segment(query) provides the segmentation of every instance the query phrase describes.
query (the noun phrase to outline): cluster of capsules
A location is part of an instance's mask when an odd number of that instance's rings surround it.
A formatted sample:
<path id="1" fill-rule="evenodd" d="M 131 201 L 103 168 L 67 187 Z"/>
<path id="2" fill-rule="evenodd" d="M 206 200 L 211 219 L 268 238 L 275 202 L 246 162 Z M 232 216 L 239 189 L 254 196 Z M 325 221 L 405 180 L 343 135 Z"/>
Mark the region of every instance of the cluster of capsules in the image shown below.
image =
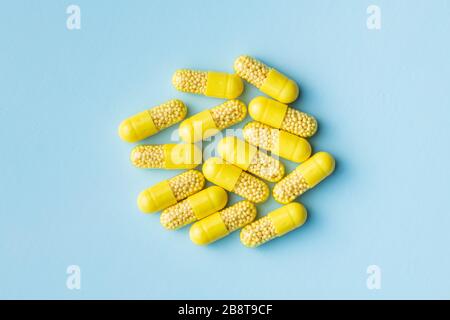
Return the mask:
<path id="1" fill-rule="evenodd" d="M 235 74 L 209 71 L 200 71 L 183 69 L 175 72 L 172 79 L 173 86 L 179 91 L 226 99 L 226 102 L 187 118 L 187 107 L 182 101 L 174 99 L 135 115 L 123 121 L 119 127 L 119 137 L 128 142 L 137 142 L 181 121 L 178 131 L 183 143 L 178 144 L 138 145 L 131 152 L 131 161 L 134 166 L 141 168 L 187 169 L 183 173 L 158 183 L 140 193 L 137 201 L 139 209 L 147 214 L 161 211 L 160 222 L 167 230 L 175 230 L 192 223 L 189 234 L 192 241 L 199 245 L 209 244 L 241 228 L 240 240 L 246 247 L 256 247 L 268 241 L 281 236 L 303 225 L 307 217 L 307 211 L 301 203 L 292 201 L 315 186 L 334 171 L 335 161 L 329 153 L 319 152 L 312 155 L 311 144 L 306 140 L 317 132 L 317 119 L 286 105 L 298 99 L 299 91 L 297 83 L 273 68 L 249 56 L 239 56 L 234 63 Z M 220 131 L 243 121 L 247 114 L 247 106 L 237 98 L 242 94 L 244 87 L 242 78 L 270 97 L 258 96 L 248 104 L 248 114 L 254 119 L 243 127 L 244 140 L 231 136 L 223 138 L 217 145 L 218 157 L 211 157 L 203 163 L 201 172 L 195 169 L 202 161 L 202 151 L 195 143 L 216 134 Z M 264 180 L 275 183 L 272 192 L 273 198 L 283 206 L 256 220 L 257 214 L 256 204 L 266 201 L 270 194 L 269 186 Z M 284 165 L 277 157 L 300 163 L 293 171 L 286 175 Z M 245 199 L 227 207 L 228 197 L 227 190 Z M 204 189 L 206 180 L 214 185 Z"/>

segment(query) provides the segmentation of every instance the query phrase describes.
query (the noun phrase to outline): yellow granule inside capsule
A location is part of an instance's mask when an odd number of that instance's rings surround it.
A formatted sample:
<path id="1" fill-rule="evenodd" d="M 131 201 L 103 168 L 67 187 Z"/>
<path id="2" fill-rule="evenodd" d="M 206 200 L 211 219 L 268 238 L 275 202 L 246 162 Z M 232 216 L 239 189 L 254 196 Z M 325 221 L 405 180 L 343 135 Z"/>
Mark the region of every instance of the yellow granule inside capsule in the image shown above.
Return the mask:
<path id="1" fill-rule="evenodd" d="M 204 187 L 205 181 L 203 174 L 198 171 L 194 170 L 190 170 L 186 172 L 176 176 L 168 180 L 169 185 L 177 201 L 183 200 L 189 196 L 194 194 L 201 190 Z"/>
<path id="2" fill-rule="evenodd" d="M 251 144 L 257 146 L 266 150 L 271 150 L 276 149 L 279 144 L 279 135 L 280 131 L 267 125 L 257 122 L 251 122 L 243 128 L 243 133 L 244 139 Z"/>
<path id="3" fill-rule="evenodd" d="M 298 170 L 294 170 L 293 172 L 288 175 L 274 186 L 273 193 L 274 199 L 282 203 L 288 203 L 292 201 L 297 197 L 305 192 L 309 189 L 309 185 L 302 175 Z"/>
<path id="4" fill-rule="evenodd" d="M 179 100 L 174 99 L 160 105 L 149 110 L 150 115 L 157 129 L 161 130 L 170 126 L 182 120 L 186 115 L 187 109 L 183 102 Z"/>
<path id="5" fill-rule="evenodd" d="M 285 117 L 282 122 L 281 129 L 305 138 L 313 136 L 317 130 L 317 122 L 315 118 L 305 113 L 296 110 L 292 108 L 288 108 Z"/>
<path id="6" fill-rule="evenodd" d="M 243 197 L 252 202 L 258 203 L 266 200 L 269 195 L 269 191 L 268 187 L 264 182 L 257 178 L 243 171 L 240 175 L 238 180 L 234 188 L 233 192 Z"/>
<path id="7" fill-rule="evenodd" d="M 134 165 L 139 168 L 163 168 L 165 160 L 164 150 L 162 145 L 142 145 L 135 147 L 132 151 L 131 156 L 131 160 Z"/>
<path id="8" fill-rule="evenodd" d="M 262 86 L 268 75 L 270 68 L 261 62 L 249 56 L 241 56 L 236 59 L 234 64 L 234 68 L 236 72 L 239 76 L 258 88 Z"/>
<path id="9" fill-rule="evenodd" d="M 246 114 L 246 107 L 244 103 L 238 100 L 230 100 L 220 105 L 215 107 L 210 110 L 211 115 L 218 129 L 221 130 L 231 126 L 241 121 L 245 118 Z"/>
<path id="10" fill-rule="evenodd" d="M 167 229 L 174 230 L 197 220 L 195 214 L 187 199 L 183 201 L 178 203 L 166 209 L 161 213 L 160 220 L 161 224 Z"/>
<path id="11" fill-rule="evenodd" d="M 185 92 L 197 94 L 204 94 L 207 86 L 207 72 L 191 70 L 184 69 L 182 70 L 177 70 L 172 78 L 172 82 L 175 88 L 180 91 Z"/>
<path id="12" fill-rule="evenodd" d="M 219 212 L 220 216 L 227 228 L 230 233 L 246 225 L 254 220 L 257 214 L 256 208 L 253 203 L 245 200 L 237 203 Z"/>
<path id="13" fill-rule="evenodd" d="M 266 216 L 248 225 L 243 228 L 240 234 L 241 243 L 248 247 L 255 247 L 260 245 L 276 237 L 277 235 L 275 227 L 270 217 Z"/>
<path id="14" fill-rule="evenodd" d="M 284 175 L 284 167 L 280 161 L 258 150 L 253 158 L 251 163 L 247 170 L 251 173 L 255 174 L 255 175 L 267 180 L 273 182 L 279 181 Z"/>

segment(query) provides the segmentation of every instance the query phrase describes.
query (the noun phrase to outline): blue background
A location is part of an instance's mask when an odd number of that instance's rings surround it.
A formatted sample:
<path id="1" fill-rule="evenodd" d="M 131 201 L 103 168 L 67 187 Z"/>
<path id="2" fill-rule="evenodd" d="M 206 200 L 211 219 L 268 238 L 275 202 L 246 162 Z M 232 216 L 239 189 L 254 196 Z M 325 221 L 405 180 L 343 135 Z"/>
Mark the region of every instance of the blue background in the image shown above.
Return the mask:
<path id="1" fill-rule="evenodd" d="M 243 298 L 291 299 L 310 298 L 450 298 L 450 201 L 449 139 L 450 135 L 449 61 L 450 1 L 205 1 L 79 1 L 73 2 L 81 7 L 81 30 L 66 29 L 68 1 L 4 1 L 0 13 L 0 91 L 1 142 L 0 177 L 0 298 L 178 298 L 182 299 Z M 314 150 L 326 150 L 336 156 L 337 168 L 332 176 L 300 198 L 311 214 L 306 226 L 253 251 L 240 245 L 238 232 L 208 247 L 196 247 L 188 239 L 188 227 L 176 232 L 165 231 L 159 223 L 159 214 L 143 215 L 134 204 L 139 191 L 182 171 L 138 170 L 129 163 L 131 146 L 117 137 L 118 123 L 128 116 L 172 98 L 180 98 L 189 106 L 189 115 L 218 104 L 221 100 L 177 92 L 171 85 L 171 74 L 180 67 L 231 72 L 234 59 L 241 54 L 250 54 L 288 74 L 302 86 L 303 96 L 292 105 L 317 117 L 320 130 L 311 140 Z M 382 27 L 379 31 L 366 28 L 367 8 L 371 3 L 381 7 Z M 382 289 L 368 291 L 366 268 L 374 263 L 382 270 Z M 73 264 L 81 267 L 81 290 L 66 289 L 66 267 Z M 176 126 L 144 142 L 165 143 Z M 258 207 L 261 216 L 279 206 L 272 200 Z M 248 85 L 242 99 L 248 103 L 259 91 Z M 284 161 L 290 171 L 295 166 Z"/>

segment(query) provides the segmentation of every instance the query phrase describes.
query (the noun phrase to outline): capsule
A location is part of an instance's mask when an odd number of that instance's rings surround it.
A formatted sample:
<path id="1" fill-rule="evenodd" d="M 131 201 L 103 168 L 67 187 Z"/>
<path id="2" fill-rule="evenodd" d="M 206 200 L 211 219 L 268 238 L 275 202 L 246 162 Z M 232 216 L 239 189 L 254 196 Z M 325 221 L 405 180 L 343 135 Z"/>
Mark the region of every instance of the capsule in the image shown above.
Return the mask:
<path id="1" fill-rule="evenodd" d="M 189 170 L 170 179 L 162 181 L 143 191 L 139 194 L 137 202 L 140 210 L 145 213 L 152 213 L 166 208 L 202 190 L 205 184 L 205 179 L 202 173 L 196 170 Z"/>
<path id="2" fill-rule="evenodd" d="M 241 79 L 238 75 L 211 71 L 201 71 L 182 69 L 175 72 L 172 79 L 172 83 L 175 88 L 180 91 L 189 93 L 200 94 L 211 97 L 226 99 L 234 99 L 241 95 L 244 87 Z"/>
<path id="3" fill-rule="evenodd" d="M 278 160 L 260 151 L 254 146 L 251 145 L 246 142 L 235 137 L 225 137 L 218 143 L 218 151 L 221 158 L 232 164 L 261 178 L 273 182 L 278 182 L 284 175 L 285 169 L 283 164 Z"/>
<path id="4" fill-rule="evenodd" d="M 187 109 L 185 105 L 182 101 L 174 99 L 145 111 L 139 113 L 123 121 L 119 127 L 119 135 L 122 140 L 129 142 L 135 142 L 146 138 L 153 135 L 162 130 L 184 119 L 187 113 Z"/>
<path id="5" fill-rule="evenodd" d="M 318 126 L 315 118 L 307 114 L 291 108 L 284 104 L 268 98 L 260 96 L 253 99 L 249 105 L 249 113 L 252 118 L 257 121 L 278 129 L 281 129 L 301 137 L 306 138 L 313 136 L 316 132 Z"/>
<path id="6" fill-rule="evenodd" d="M 228 191 L 233 192 L 254 203 L 260 203 L 265 201 L 269 195 L 269 189 L 266 183 L 259 179 L 245 172 L 240 168 L 234 165 L 230 164 L 219 158 L 214 157 L 207 160 L 204 162 L 202 170 L 205 178 L 213 183 L 222 187 Z"/>
<path id="7" fill-rule="evenodd" d="M 201 163 L 202 153 L 200 149 L 193 144 L 165 144 L 161 145 L 139 145 L 134 148 L 131 153 L 131 161 L 133 165 L 139 168 L 153 168 L 176 169 L 192 169 Z"/>
<path id="8" fill-rule="evenodd" d="M 222 238 L 234 231 L 246 225 L 254 220 L 257 214 L 256 208 L 254 204 L 246 200 L 237 203 L 223 210 L 213 214 L 193 224 L 190 229 L 190 238 L 192 242 L 198 245 L 204 245 L 209 244 Z"/>
<path id="9" fill-rule="evenodd" d="M 307 212 L 305 208 L 301 203 L 293 202 L 271 212 L 267 215 L 257 220 L 246 226 L 241 230 L 240 237 L 241 243 L 248 247 L 256 247 L 277 237 L 280 237 L 289 232 L 303 225 L 307 218 Z"/>
<path id="10" fill-rule="evenodd" d="M 299 90 L 298 86 L 295 82 L 273 68 L 269 67 L 263 63 L 249 56 L 240 56 L 235 60 L 234 67 L 235 71 L 239 76 L 247 81 L 269 96 L 284 103 L 290 103 L 296 100 L 299 94 Z"/>
<path id="11" fill-rule="evenodd" d="M 214 135 L 221 130 L 231 126 L 243 120 L 246 116 L 247 111 L 246 106 L 244 103 L 238 100 L 230 100 L 209 110 L 205 110 L 185 120 L 180 124 L 179 131 L 180 136 L 186 143 L 193 143 Z"/>
<path id="12" fill-rule="evenodd" d="M 224 208 L 227 202 L 228 198 L 226 191 L 218 186 L 213 186 L 201 191 L 174 205 L 166 209 L 161 213 L 160 220 L 161 224 L 167 229 L 171 230 L 175 230 L 195 221 L 202 219 Z"/>
<path id="13" fill-rule="evenodd" d="M 245 140 L 251 144 L 263 149 L 270 151 L 274 154 L 294 162 L 302 162 L 306 160 L 310 157 L 312 151 L 311 146 L 307 140 L 285 131 L 277 129 L 261 123 L 254 121 L 247 124 L 243 129 L 243 135 Z"/>
<path id="14" fill-rule="evenodd" d="M 335 167 L 335 161 L 329 153 L 323 152 L 318 152 L 309 159 L 300 165 L 293 171 L 276 184 L 273 189 L 273 195 L 276 201 L 283 204 L 289 203 L 302 194 L 315 186 L 332 173 Z"/>

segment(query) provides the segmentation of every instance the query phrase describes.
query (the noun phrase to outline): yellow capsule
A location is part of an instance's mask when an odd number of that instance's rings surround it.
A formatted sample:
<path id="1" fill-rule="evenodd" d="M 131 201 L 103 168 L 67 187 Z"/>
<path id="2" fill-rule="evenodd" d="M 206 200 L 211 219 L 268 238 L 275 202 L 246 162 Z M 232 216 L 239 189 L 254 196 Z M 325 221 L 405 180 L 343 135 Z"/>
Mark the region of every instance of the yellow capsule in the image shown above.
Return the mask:
<path id="1" fill-rule="evenodd" d="M 298 167 L 274 186 L 273 193 L 275 200 L 283 204 L 289 203 L 302 194 L 315 186 L 332 173 L 335 167 L 335 160 L 329 153 L 323 152 L 318 152 L 306 161 L 298 166 Z"/>
<path id="2" fill-rule="evenodd" d="M 155 107 L 137 114 L 123 121 L 119 127 L 119 135 L 122 140 L 129 142 L 135 142 L 146 138 L 180 121 L 185 118 L 187 111 L 185 104 L 182 101 L 174 99 Z"/>
<path id="3" fill-rule="evenodd" d="M 201 71 L 182 69 L 176 71 L 173 76 L 172 81 L 175 88 L 180 91 L 197 94 L 202 94 L 206 96 L 227 99 L 234 99 L 241 95 L 244 87 L 241 79 L 238 75 L 220 72 L 208 71 Z"/>
<path id="4" fill-rule="evenodd" d="M 241 243 L 248 247 L 256 247 L 275 238 L 283 235 L 303 225 L 307 218 L 307 212 L 304 206 L 300 203 L 294 202 L 277 209 L 271 212 L 267 215 L 253 222 L 242 229 L 240 235 Z"/>
<path id="5" fill-rule="evenodd" d="M 235 193 L 250 201 L 257 203 L 264 202 L 269 197 L 269 189 L 266 183 L 259 179 L 245 172 L 240 168 L 234 165 L 230 164 L 219 158 L 209 158 L 204 164 L 202 168 L 203 173 L 206 179 L 222 187 L 228 191 Z"/>
<path id="6" fill-rule="evenodd" d="M 239 167 L 244 170 L 249 172 L 263 179 L 273 182 L 279 181 L 283 176 L 285 171 L 284 166 L 280 161 L 260 151 L 255 147 L 235 137 L 225 137 L 218 143 L 218 151 L 220 156 L 226 161 Z"/>
<path id="7" fill-rule="evenodd" d="M 249 105 L 249 113 L 251 117 L 257 121 L 278 129 L 281 129 L 301 137 L 306 138 L 313 136 L 316 132 L 318 126 L 315 118 L 307 114 L 289 107 L 287 105 L 268 98 L 260 96 L 253 99 Z"/>
<path id="8" fill-rule="evenodd" d="M 275 99 L 284 103 L 290 103 L 296 100 L 299 94 L 299 89 L 297 84 L 293 81 L 273 68 L 268 67 L 263 63 L 249 56 L 240 56 L 235 60 L 234 69 L 239 76 L 258 88 L 260 90 Z"/>
<path id="9" fill-rule="evenodd" d="M 193 143 L 214 135 L 221 130 L 231 126 L 241 121 L 245 118 L 247 112 L 246 105 L 242 102 L 238 100 L 230 100 L 209 110 L 205 110 L 185 120 L 180 124 L 179 131 L 180 136 L 186 143 Z"/>
<path id="10" fill-rule="evenodd" d="M 254 121 L 247 124 L 243 129 L 243 135 L 245 140 L 251 144 L 263 149 L 270 151 L 274 154 L 294 162 L 302 162 L 306 160 L 310 157 L 312 150 L 311 146 L 307 140 L 295 135 L 282 130 L 277 129 L 261 123 Z"/>
<path id="11" fill-rule="evenodd" d="M 213 214 L 193 224 L 190 229 L 190 237 L 191 241 L 198 245 L 206 245 L 222 238 L 234 231 L 246 225 L 254 220 L 257 214 L 256 208 L 254 204 L 245 200 L 237 203 L 223 210 Z"/>
<path id="12" fill-rule="evenodd" d="M 205 179 L 202 173 L 196 170 L 189 170 L 170 179 L 162 181 L 143 191 L 139 194 L 137 202 L 139 208 L 142 212 L 149 213 L 158 211 L 166 208 L 174 204 L 203 189 L 205 183 Z"/>
<path id="13" fill-rule="evenodd" d="M 164 144 L 162 145 L 139 145 L 134 148 L 131 153 L 131 161 L 133 165 L 139 168 L 153 168 L 176 169 L 192 169 L 202 162 L 202 152 L 198 147 L 193 144 Z"/>
<path id="14" fill-rule="evenodd" d="M 197 220 L 202 219 L 224 208 L 228 200 L 228 196 L 225 190 L 217 186 L 212 186 L 195 194 L 180 202 L 166 209 L 161 213 L 160 220 L 161 224 L 167 229 L 174 230 L 182 227 Z"/>

